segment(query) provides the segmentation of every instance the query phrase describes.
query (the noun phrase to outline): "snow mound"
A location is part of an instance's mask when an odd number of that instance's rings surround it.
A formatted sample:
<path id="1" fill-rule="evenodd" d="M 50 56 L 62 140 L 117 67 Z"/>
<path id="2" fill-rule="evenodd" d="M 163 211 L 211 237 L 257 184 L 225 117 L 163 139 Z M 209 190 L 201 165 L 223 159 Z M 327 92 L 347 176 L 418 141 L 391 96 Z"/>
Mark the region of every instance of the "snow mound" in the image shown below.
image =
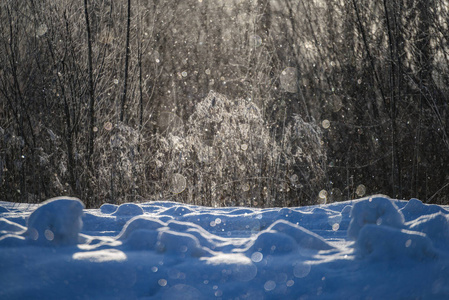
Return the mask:
<path id="1" fill-rule="evenodd" d="M 355 253 L 360 258 L 367 258 L 373 260 L 394 260 L 406 258 L 415 259 L 420 261 L 431 260 L 437 258 L 437 253 L 430 240 L 425 234 L 413 231 L 384 226 L 379 226 L 371 224 L 366 224 L 360 231 L 355 246 Z"/>
<path id="2" fill-rule="evenodd" d="M 157 249 L 159 253 L 172 254 L 183 257 L 183 258 L 188 256 L 195 257 L 201 257 L 206 255 L 208 253 L 201 246 L 199 241 L 194 235 L 187 233 L 177 232 L 169 230 L 163 230 L 159 232 L 157 244 Z"/>
<path id="3" fill-rule="evenodd" d="M 431 214 L 423 214 L 429 206 L 415 201 L 405 209 L 407 203 L 378 196 L 370 200 L 366 198 L 316 206 L 283 208 L 212 208 L 165 201 L 156 201 L 121 206 L 123 216 L 119 211 L 119 206 L 107 205 L 99 209 L 84 209 L 80 200 L 68 198 L 53 199 L 38 206 L 23 205 L 0 201 L 0 205 L 11 211 L 0 215 L 0 299 L 34 299 L 38 294 L 40 299 L 295 299 L 344 299 L 353 294 L 357 298 L 386 299 L 449 299 L 449 213 L 442 211 Z M 412 211 L 413 205 L 418 207 L 411 221 L 405 222 L 399 208 Z M 351 222 L 351 237 L 346 233 Z M 52 245 L 70 245 L 63 247 L 52 247 Z M 83 211 L 83 224 L 80 232 Z"/>
<path id="4" fill-rule="evenodd" d="M 215 243 L 221 239 L 217 236 L 209 232 L 202 227 L 198 225 L 193 223 L 173 220 L 167 222 L 168 228 L 172 231 L 189 233 L 196 237 L 199 241 L 201 245 L 210 248 L 215 248 L 219 246 Z"/>
<path id="5" fill-rule="evenodd" d="M 417 199 L 413 198 L 407 202 L 407 203 L 401 210 L 401 211 L 404 216 L 406 221 L 409 221 L 415 219 L 420 216 L 422 215 L 426 215 L 433 214 L 440 212 L 447 214 L 449 213 L 449 212 L 442 208 L 442 207 L 435 205 L 430 205 L 422 203 L 423 202 Z"/>
<path id="6" fill-rule="evenodd" d="M 118 236 L 117 239 L 121 240 L 126 239 L 131 235 L 134 231 L 139 230 L 154 231 L 162 227 L 164 227 L 167 225 L 165 223 L 157 219 L 147 216 L 136 216 L 127 222 Z"/>
<path id="7" fill-rule="evenodd" d="M 274 230 L 264 230 L 257 235 L 255 239 L 245 251 L 245 252 L 249 254 L 260 253 L 264 256 L 271 255 L 276 255 L 287 254 L 292 252 L 298 249 L 298 246 L 295 240 L 290 236 L 286 234 L 280 233 Z"/>
<path id="8" fill-rule="evenodd" d="M 171 221 L 167 222 L 167 226 L 173 231 L 186 232 L 194 230 L 200 230 L 204 232 L 206 234 L 210 234 L 200 226 L 191 222 L 180 221 L 174 220 L 169 220 Z"/>
<path id="9" fill-rule="evenodd" d="M 155 230 L 138 229 L 131 231 L 127 236 L 127 240 L 123 241 L 123 245 L 127 248 L 133 250 L 154 250 L 156 246 L 158 239 L 159 232 Z"/>
<path id="10" fill-rule="evenodd" d="M 302 248 L 310 249 L 315 250 L 327 250 L 334 249 L 334 247 L 327 243 L 323 238 L 312 232 L 298 225 L 289 222 L 284 220 L 278 220 L 271 225 L 267 230 L 273 230 L 277 232 L 282 233 L 289 236 L 293 238 L 298 245 Z"/>
<path id="11" fill-rule="evenodd" d="M 79 234 L 83 225 L 82 218 L 84 205 L 78 198 L 58 197 L 46 201 L 30 215 L 27 224 L 27 230 L 24 234 L 27 240 L 39 245 L 64 246 L 77 244 L 79 240 Z"/>
<path id="12" fill-rule="evenodd" d="M 202 241 L 207 245 L 210 243 L 205 236 L 209 234 L 196 224 L 172 220 L 166 223 L 149 216 L 136 216 L 127 222 L 121 232 L 117 237 L 117 240 L 121 240 L 125 246 L 133 250 L 156 250 L 161 253 L 175 254 L 184 256 L 187 255 L 195 257 L 205 256 L 205 252 L 202 246 Z"/>
<path id="13" fill-rule="evenodd" d="M 395 204 L 388 198 L 377 196 L 355 203 L 351 211 L 351 219 L 347 233 L 347 234 L 350 239 L 356 240 L 362 228 L 368 224 L 374 224 L 388 226 L 398 228 L 404 228 L 404 217 Z"/>
<path id="14" fill-rule="evenodd" d="M 442 248 L 449 251 L 449 221 L 447 216 L 440 212 L 430 215 L 425 215 L 420 217 L 414 221 L 408 223 L 410 230 L 418 231 L 426 234 L 432 241 L 434 245 L 438 248 Z"/>
<path id="15" fill-rule="evenodd" d="M 144 214 L 144 212 L 142 208 L 138 205 L 133 203 L 125 203 L 121 205 L 117 208 L 117 210 L 111 215 L 118 216 L 135 216 Z"/>
<path id="16" fill-rule="evenodd" d="M 3 213 L 8 212 L 10 211 L 6 208 L 2 206 L 0 206 L 0 213 Z"/>
<path id="17" fill-rule="evenodd" d="M 100 211 L 104 214 L 111 214 L 117 211 L 118 206 L 113 204 L 106 203 L 102 205 L 101 204 Z"/>

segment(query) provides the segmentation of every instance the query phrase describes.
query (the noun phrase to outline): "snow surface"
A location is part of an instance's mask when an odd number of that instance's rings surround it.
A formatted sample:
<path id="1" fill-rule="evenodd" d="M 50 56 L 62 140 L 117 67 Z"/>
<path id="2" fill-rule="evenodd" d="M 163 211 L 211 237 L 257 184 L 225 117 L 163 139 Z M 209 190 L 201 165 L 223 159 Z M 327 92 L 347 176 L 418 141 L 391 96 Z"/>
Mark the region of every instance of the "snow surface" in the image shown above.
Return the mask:
<path id="1" fill-rule="evenodd" d="M 81 201 L 69 197 L 51 199 L 39 205 L 0 202 L 0 299 L 268 299 L 449 299 L 449 213 L 445 207 L 425 204 L 416 199 L 405 201 L 392 200 L 384 196 L 371 196 L 363 199 L 310 207 L 257 209 L 253 208 L 210 208 L 163 201 L 117 205 L 105 204 L 99 209 L 85 209 Z"/>

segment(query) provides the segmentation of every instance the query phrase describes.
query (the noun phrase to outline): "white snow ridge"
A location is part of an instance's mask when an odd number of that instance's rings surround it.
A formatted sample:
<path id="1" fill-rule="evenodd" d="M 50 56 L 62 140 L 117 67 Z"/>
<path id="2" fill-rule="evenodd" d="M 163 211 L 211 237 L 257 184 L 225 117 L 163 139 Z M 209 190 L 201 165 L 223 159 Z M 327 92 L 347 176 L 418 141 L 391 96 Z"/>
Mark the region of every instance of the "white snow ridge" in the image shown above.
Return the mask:
<path id="1" fill-rule="evenodd" d="M 99 209 L 86 209 L 80 200 L 67 197 L 53 198 L 35 207 L 0 201 L 0 299 L 301 299 L 449 299 L 449 214 L 445 207 L 425 204 L 415 198 L 409 202 L 390 199 L 380 195 L 356 200 L 311 207 L 277 208 L 210 208 L 163 201 L 117 205 L 105 204 Z"/>

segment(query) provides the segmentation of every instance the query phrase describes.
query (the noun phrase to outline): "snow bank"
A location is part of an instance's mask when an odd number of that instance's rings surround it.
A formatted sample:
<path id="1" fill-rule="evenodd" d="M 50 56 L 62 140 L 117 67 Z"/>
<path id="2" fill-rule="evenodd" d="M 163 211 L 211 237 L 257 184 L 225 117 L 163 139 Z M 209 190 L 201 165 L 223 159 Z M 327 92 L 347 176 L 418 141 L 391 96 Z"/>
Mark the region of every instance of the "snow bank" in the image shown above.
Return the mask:
<path id="1" fill-rule="evenodd" d="M 438 258 L 440 255 L 438 249 L 447 251 L 449 248 L 449 223 L 447 215 L 443 214 L 444 209 L 437 206 L 424 205 L 421 201 L 414 199 L 410 200 L 401 210 L 388 198 L 377 197 L 355 203 L 351 211 L 351 218 L 350 225 L 348 229 L 348 237 L 356 241 L 354 246 L 356 255 L 360 258 L 367 258 L 377 260 L 385 260 L 405 258 L 410 258 L 421 261 Z M 420 216 L 406 223 L 403 213 L 405 213 L 408 219 L 414 216 Z M 426 213 L 438 212 L 433 214 Z"/>
<path id="2" fill-rule="evenodd" d="M 112 215 L 120 217 L 125 216 L 131 216 L 142 215 L 144 212 L 142 208 L 138 205 L 133 203 L 127 203 L 120 205 L 117 209 Z"/>
<path id="3" fill-rule="evenodd" d="M 118 235 L 117 239 L 121 240 L 126 239 L 135 231 L 138 230 L 145 230 L 149 231 L 158 229 L 167 225 L 163 222 L 159 220 L 149 216 L 136 216 L 127 222 L 124 227 L 120 234 Z"/>
<path id="4" fill-rule="evenodd" d="M 188 256 L 197 257 L 201 257 L 207 254 L 207 251 L 201 247 L 199 240 L 192 234 L 177 232 L 169 230 L 163 230 L 159 232 L 157 243 L 157 248 L 158 252 L 163 253 L 179 255 L 182 257 Z"/>
<path id="5" fill-rule="evenodd" d="M 166 223 L 170 230 L 178 232 L 189 233 L 196 237 L 199 241 L 201 245 L 212 249 L 221 248 L 217 244 L 221 241 L 223 241 L 223 239 L 214 234 L 217 231 L 213 230 L 208 231 L 202 227 L 196 224 L 189 222 L 171 220 Z"/>
<path id="6" fill-rule="evenodd" d="M 410 258 L 422 261 L 430 259 L 434 259 L 439 256 L 433 246 L 431 241 L 425 234 L 413 231 L 384 226 L 380 226 L 368 224 L 360 230 L 355 246 L 356 254 L 361 258 L 369 258 L 375 260 L 385 260 L 406 258 Z"/>
<path id="7" fill-rule="evenodd" d="M 210 208 L 163 201 L 137 204 L 129 203 L 120 206 L 108 204 L 97 210 L 85 209 L 79 200 L 70 198 L 51 199 L 32 212 L 29 207 L 0 202 L 7 211 L 0 216 L 0 299 L 96 299 L 344 299 L 352 297 L 378 299 L 449 299 L 449 213 L 439 207 L 428 206 L 416 201 L 399 203 L 402 210 L 398 210 L 397 202 L 381 196 L 311 207 L 257 209 L 253 208 Z M 27 228 L 20 225 L 24 217 L 28 217 Z M 81 217 L 85 225 L 82 229 Z"/>
<path id="8" fill-rule="evenodd" d="M 79 238 L 79 234 L 82 228 L 82 218 L 84 205 L 79 199 L 66 197 L 60 197 L 51 199 L 45 202 L 30 215 L 27 224 L 27 230 L 24 235 L 32 244 L 58 246 L 73 245 L 78 243 Z"/>
<path id="9" fill-rule="evenodd" d="M 143 229 L 137 229 L 130 232 L 127 237 L 123 242 L 124 247 L 131 250 L 152 250 L 156 249 L 156 246 L 158 239 L 159 232 L 158 231 Z"/>
<path id="10" fill-rule="evenodd" d="M 137 216 L 128 221 L 121 232 L 116 238 L 122 241 L 125 246 L 134 250 L 149 250 L 154 249 L 162 253 L 168 252 L 180 254 L 181 256 L 190 255 L 196 257 L 200 257 L 206 255 L 208 247 L 214 247 L 213 239 L 213 235 L 208 232 L 201 227 L 193 223 L 171 220 L 166 223 L 151 216 Z"/>
<path id="11" fill-rule="evenodd" d="M 368 224 L 374 224 L 399 228 L 404 228 L 404 217 L 395 204 L 388 198 L 380 196 L 375 196 L 365 200 L 355 203 L 352 208 L 350 215 L 351 219 L 347 233 L 349 238 L 356 240 L 361 229 Z"/>
<path id="12" fill-rule="evenodd" d="M 104 214 L 111 214 L 117 211 L 118 206 L 113 204 L 106 203 L 102 205 L 101 204 L 100 211 Z"/>
<path id="13" fill-rule="evenodd" d="M 255 239 L 246 250 L 245 252 L 252 256 L 255 253 L 259 253 L 264 256 L 271 255 L 278 255 L 283 254 L 290 253 L 298 249 L 298 245 L 294 239 L 290 236 L 286 234 L 280 233 L 274 230 L 265 230 L 257 235 Z"/>
<path id="14" fill-rule="evenodd" d="M 285 234 L 293 238 L 294 241 L 302 248 L 317 250 L 329 250 L 334 248 L 321 237 L 306 229 L 298 225 L 282 220 L 278 220 L 271 225 L 267 230 L 273 230 L 280 233 Z"/>
<path id="15" fill-rule="evenodd" d="M 419 200 L 414 198 L 409 200 L 405 206 L 401 209 L 401 211 L 404 216 L 406 221 L 409 221 L 415 219 L 420 216 L 422 215 L 426 215 L 433 214 L 440 212 L 447 214 L 449 213 L 448 211 L 441 207 L 436 205 L 430 205 L 422 203 L 423 202 Z"/>
<path id="16" fill-rule="evenodd" d="M 448 215 L 443 214 L 442 211 L 434 214 L 422 216 L 411 222 L 407 224 L 411 230 L 424 233 L 428 237 L 430 238 L 435 246 L 444 250 L 449 250 L 449 224 Z"/>

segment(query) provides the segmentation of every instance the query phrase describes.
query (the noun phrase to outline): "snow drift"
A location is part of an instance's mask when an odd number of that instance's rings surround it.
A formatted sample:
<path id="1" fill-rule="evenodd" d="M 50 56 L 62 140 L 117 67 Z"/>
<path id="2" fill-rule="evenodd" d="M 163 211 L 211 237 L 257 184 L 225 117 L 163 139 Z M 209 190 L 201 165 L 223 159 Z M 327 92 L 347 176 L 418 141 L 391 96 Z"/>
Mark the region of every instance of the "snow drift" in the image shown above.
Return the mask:
<path id="1" fill-rule="evenodd" d="M 46 299 L 333 299 L 397 298 L 444 299 L 449 297 L 449 213 L 444 207 L 427 205 L 415 199 L 409 202 L 390 199 L 382 195 L 356 200 L 311 207 L 257 209 L 253 208 L 211 208 L 160 201 L 136 204 L 130 203 L 120 205 L 106 204 L 97 210 L 86 210 L 80 200 L 72 198 L 54 198 L 34 207 L 6 202 L 0 203 L 0 299 Z"/>

